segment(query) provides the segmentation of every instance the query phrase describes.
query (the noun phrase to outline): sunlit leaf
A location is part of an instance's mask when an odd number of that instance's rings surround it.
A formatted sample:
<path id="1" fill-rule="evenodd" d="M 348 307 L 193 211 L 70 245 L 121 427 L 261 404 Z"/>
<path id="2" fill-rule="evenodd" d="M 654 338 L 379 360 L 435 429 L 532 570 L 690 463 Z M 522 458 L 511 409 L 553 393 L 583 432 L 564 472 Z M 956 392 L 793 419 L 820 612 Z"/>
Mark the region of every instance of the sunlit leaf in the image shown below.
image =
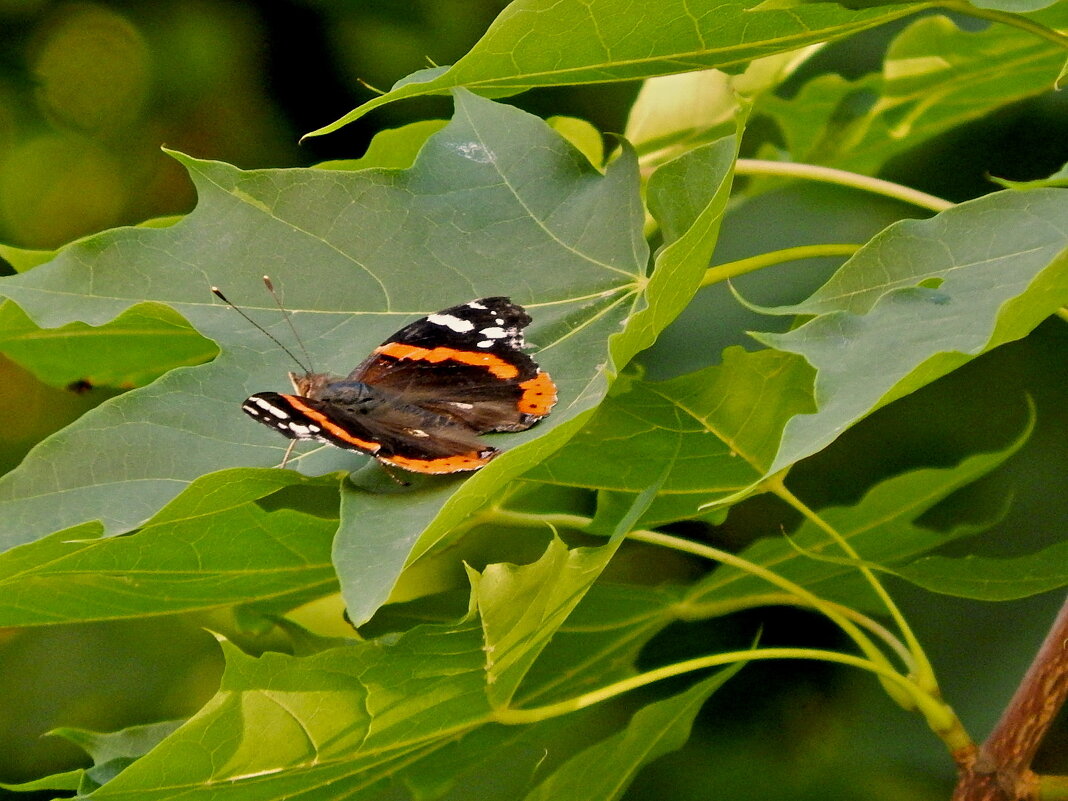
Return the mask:
<path id="1" fill-rule="evenodd" d="M 495 96 L 513 94 L 539 86 L 633 80 L 678 72 L 737 67 L 756 59 L 839 38 L 915 13 L 928 4 L 919 3 L 854 10 L 832 3 L 805 3 L 786 8 L 752 1 L 725 3 L 708 0 L 667 0 L 653 4 L 638 4 L 616 0 L 517 0 L 509 5 L 471 50 L 453 66 L 428 69 L 406 77 L 384 95 L 373 98 L 340 119 L 307 135 L 320 135 L 339 129 L 375 108 L 402 98 L 443 93 L 458 86 Z"/>

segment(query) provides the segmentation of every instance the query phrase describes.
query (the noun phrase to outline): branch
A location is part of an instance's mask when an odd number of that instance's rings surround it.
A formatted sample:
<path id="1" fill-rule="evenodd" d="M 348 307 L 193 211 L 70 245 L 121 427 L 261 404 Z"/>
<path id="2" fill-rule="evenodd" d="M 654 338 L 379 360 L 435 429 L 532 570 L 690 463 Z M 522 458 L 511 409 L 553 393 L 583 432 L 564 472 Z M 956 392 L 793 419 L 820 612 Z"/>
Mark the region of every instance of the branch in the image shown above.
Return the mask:
<path id="1" fill-rule="evenodd" d="M 1068 696 L 1068 599 L 1066 599 L 1049 633 L 995 728 L 981 747 L 962 750 L 956 754 L 960 776 L 952 801 L 1013 801 L 1037 799 L 1040 779 L 1031 769 L 1031 762 L 1050 725 Z"/>

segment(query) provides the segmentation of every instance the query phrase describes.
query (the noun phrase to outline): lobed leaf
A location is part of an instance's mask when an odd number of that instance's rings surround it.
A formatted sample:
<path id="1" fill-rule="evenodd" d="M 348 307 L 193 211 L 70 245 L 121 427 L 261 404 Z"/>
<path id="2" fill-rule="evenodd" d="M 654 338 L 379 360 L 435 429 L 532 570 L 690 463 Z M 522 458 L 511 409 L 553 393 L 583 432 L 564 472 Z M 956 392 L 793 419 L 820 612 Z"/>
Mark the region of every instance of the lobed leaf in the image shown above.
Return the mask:
<path id="1" fill-rule="evenodd" d="M 385 337 L 418 315 L 480 295 L 508 294 L 531 308 L 535 321 L 529 336 L 560 389 L 560 404 L 536 432 L 496 437 L 506 447 L 556 431 L 558 439 L 541 447 L 558 447 L 566 438 L 566 424 L 596 405 L 608 384 L 607 336 L 619 332 L 647 263 L 634 161 L 624 155 L 602 174 L 535 117 L 467 94 L 458 95 L 456 118 L 426 143 L 410 171 L 274 170 L 243 172 L 227 165 L 178 157 L 192 173 L 201 197 L 196 210 L 169 229 L 119 229 L 76 243 L 49 263 L 0 284 L 39 325 L 53 327 L 77 320 L 100 325 L 138 302 L 165 302 L 220 345 L 220 356 L 210 364 L 172 371 L 153 384 L 107 402 L 44 443 L 0 483 L 6 513 L 0 523 L 0 543 L 7 548 L 95 518 L 109 535 L 140 526 L 200 474 L 229 467 L 277 464 L 286 441 L 243 417 L 238 404 L 249 393 L 281 385 L 288 366 L 277 348 L 209 295 L 209 285 L 219 285 L 285 340 L 289 331 L 258 283 L 263 272 L 273 275 L 320 368 L 345 374 Z M 478 504 L 510 475 L 528 467 L 538 455 L 515 448 L 469 482 L 446 478 L 413 488 L 402 505 L 396 497 L 347 490 L 342 531 L 361 530 L 378 515 L 400 539 L 417 536 L 460 487 Z M 293 464 L 308 474 L 360 465 L 358 455 L 324 448 L 297 458 Z M 406 509 L 397 521 L 389 516 L 400 504 Z"/>
<path id="2" fill-rule="evenodd" d="M 351 798 L 377 798 L 389 788 L 399 792 L 398 775 L 411 787 L 440 787 L 456 780 L 457 768 L 485 761 L 486 737 L 500 738 L 501 731 L 492 725 L 494 704 L 508 700 L 495 683 L 513 686 L 521 681 L 534 657 L 585 595 L 624 534 L 655 493 L 655 485 L 617 519 L 614 541 L 602 547 L 568 552 L 556 543 L 533 565 L 488 570 L 474 581 L 472 613 L 456 624 L 420 625 L 402 634 L 325 650 L 300 658 L 271 653 L 252 659 L 224 642 L 226 668 L 218 695 L 183 727 L 92 795 L 98 799 L 191 797 L 272 799 L 325 791 Z M 516 615 L 514 600 L 528 592 L 544 615 Z M 525 757 L 518 776 L 532 775 L 547 754 L 540 750 Z M 562 724 L 549 720 L 529 727 L 557 734 Z M 601 638 L 585 649 L 587 658 L 607 644 Z M 441 749 L 450 750 L 446 766 L 441 764 Z M 510 664 L 503 667 L 496 659 L 507 654 Z M 570 567 L 557 571 L 562 558 Z M 514 736 L 505 734 L 506 748 Z"/>

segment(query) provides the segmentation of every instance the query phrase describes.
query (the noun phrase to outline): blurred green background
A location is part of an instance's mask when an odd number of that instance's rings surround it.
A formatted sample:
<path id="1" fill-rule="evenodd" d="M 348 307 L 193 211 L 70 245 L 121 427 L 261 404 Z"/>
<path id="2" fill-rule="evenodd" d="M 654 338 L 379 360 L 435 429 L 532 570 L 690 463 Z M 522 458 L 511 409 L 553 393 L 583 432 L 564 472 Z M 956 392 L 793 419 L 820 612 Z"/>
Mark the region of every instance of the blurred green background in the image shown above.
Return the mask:
<path id="1" fill-rule="evenodd" d="M 369 96 L 361 81 L 383 87 L 428 63 L 451 63 L 474 43 L 505 3 L 482 0 L 247 2 L 60 3 L 43 0 L 0 0 L 0 243 L 45 251 L 95 231 L 189 210 L 196 203 L 190 181 L 160 146 L 249 168 L 299 166 L 359 155 L 376 130 L 451 112 L 445 98 L 391 104 L 337 134 L 297 146 L 298 136 L 339 116 Z M 919 720 L 893 707 L 870 678 L 825 665 L 751 665 L 707 706 L 690 746 L 646 769 L 626 799 L 931 799 L 947 797 L 952 778 L 948 758 Z M 943 515 L 966 514 L 1015 493 L 1012 510 L 985 541 L 986 553 L 1022 553 L 1063 537 L 1068 514 L 1063 478 L 1068 472 L 1068 414 L 1063 392 L 1068 336 L 1064 322 L 1051 319 L 1026 340 L 1004 348 L 870 418 L 794 473 L 794 488 L 812 505 L 853 502 L 875 480 L 915 466 L 951 464 L 970 452 L 1003 446 L 1023 427 L 1029 394 L 1040 414 L 1033 440 L 1004 469 L 949 504 Z M 44 733 L 59 725 L 107 730 L 192 713 L 214 692 L 221 663 L 209 619 L 185 617 L 0 633 L 0 781 L 20 781 L 85 763 L 77 749 Z M 1062 593 L 996 606 L 931 597 L 894 584 L 938 670 L 948 698 L 977 737 L 992 725 L 1062 600 Z M 1050 93 L 941 137 L 889 164 L 882 176 L 960 201 L 992 190 L 987 174 L 1023 180 L 1048 175 L 1068 159 L 1068 100 Z M 738 205 L 725 223 L 717 262 L 801 243 L 864 241 L 891 221 L 917 211 L 842 189 L 790 186 Z M 117 390 L 48 388 L 0 356 L 0 469 L 11 469 L 33 444 Z M 755 344 L 726 333 L 780 324 L 747 313 L 720 287 L 705 292 L 641 361 L 650 376 L 663 377 L 718 361 L 723 346 Z M 844 645 L 821 619 L 793 610 L 762 610 L 734 618 L 671 629 L 655 649 L 662 655 L 692 656 L 747 639 L 762 625 L 765 644 Z M 608 131 L 621 131 L 637 85 L 619 85 L 535 91 L 508 101 L 544 116 L 569 113 Z M 763 304 L 795 301 L 820 283 L 836 264 L 815 259 L 747 276 L 735 285 L 749 298 Z M 880 29 L 827 49 L 783 90 L 787 95 L 815 72 L 831 70 L 852 76 L 878 68 L 882 50 L 896 29 Z M 738 509 L 722 530 L 687 533 L 734 542 L 777 531 L 780 510 L 757 500 Z M 1043 752 L 1044 768 L 1068 773 L 1068 736 L 1061 727 Z"/>

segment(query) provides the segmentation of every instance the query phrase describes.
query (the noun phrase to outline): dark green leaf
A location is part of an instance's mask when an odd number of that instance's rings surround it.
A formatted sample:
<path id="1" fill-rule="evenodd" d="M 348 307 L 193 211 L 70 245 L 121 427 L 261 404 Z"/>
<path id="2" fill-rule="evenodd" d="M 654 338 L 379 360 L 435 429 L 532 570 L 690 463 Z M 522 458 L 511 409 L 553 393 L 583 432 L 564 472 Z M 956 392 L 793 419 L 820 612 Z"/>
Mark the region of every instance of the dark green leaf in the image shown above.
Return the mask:
<path id="1" fill-rule="evenodd" d="M 735 498 L 763 478 L 777 449 L 783 428 L 792 416 L 812 409 L 811 390 L 812 370 L 802 361 L 789 355 L 767 350 L 749 354 L 740 348 L 730 348 L 723 352 L 723 364 L 660 383 L 633 381 L 626 391 L 609 397 L 586 427 L 565 449 L 524 476 L 529 480 L 630 493 L 641 492 L 666 464 L 672 467 L 660 497 L 641 522 L 647 526 L 702 514 L 702 506 Z"/>
<path id="2" fill-rule="evenodd" d="M 942 594 L 988 601 L 1003 601 L 1020 599 L 1068 585 L 1068 542 L 1061 541 L 1031 554 L 1010 558 L 996 558 L 973 555 L 958 558 L 931 556 L 897 569 L 896 574 L 928 590 Z"/>

